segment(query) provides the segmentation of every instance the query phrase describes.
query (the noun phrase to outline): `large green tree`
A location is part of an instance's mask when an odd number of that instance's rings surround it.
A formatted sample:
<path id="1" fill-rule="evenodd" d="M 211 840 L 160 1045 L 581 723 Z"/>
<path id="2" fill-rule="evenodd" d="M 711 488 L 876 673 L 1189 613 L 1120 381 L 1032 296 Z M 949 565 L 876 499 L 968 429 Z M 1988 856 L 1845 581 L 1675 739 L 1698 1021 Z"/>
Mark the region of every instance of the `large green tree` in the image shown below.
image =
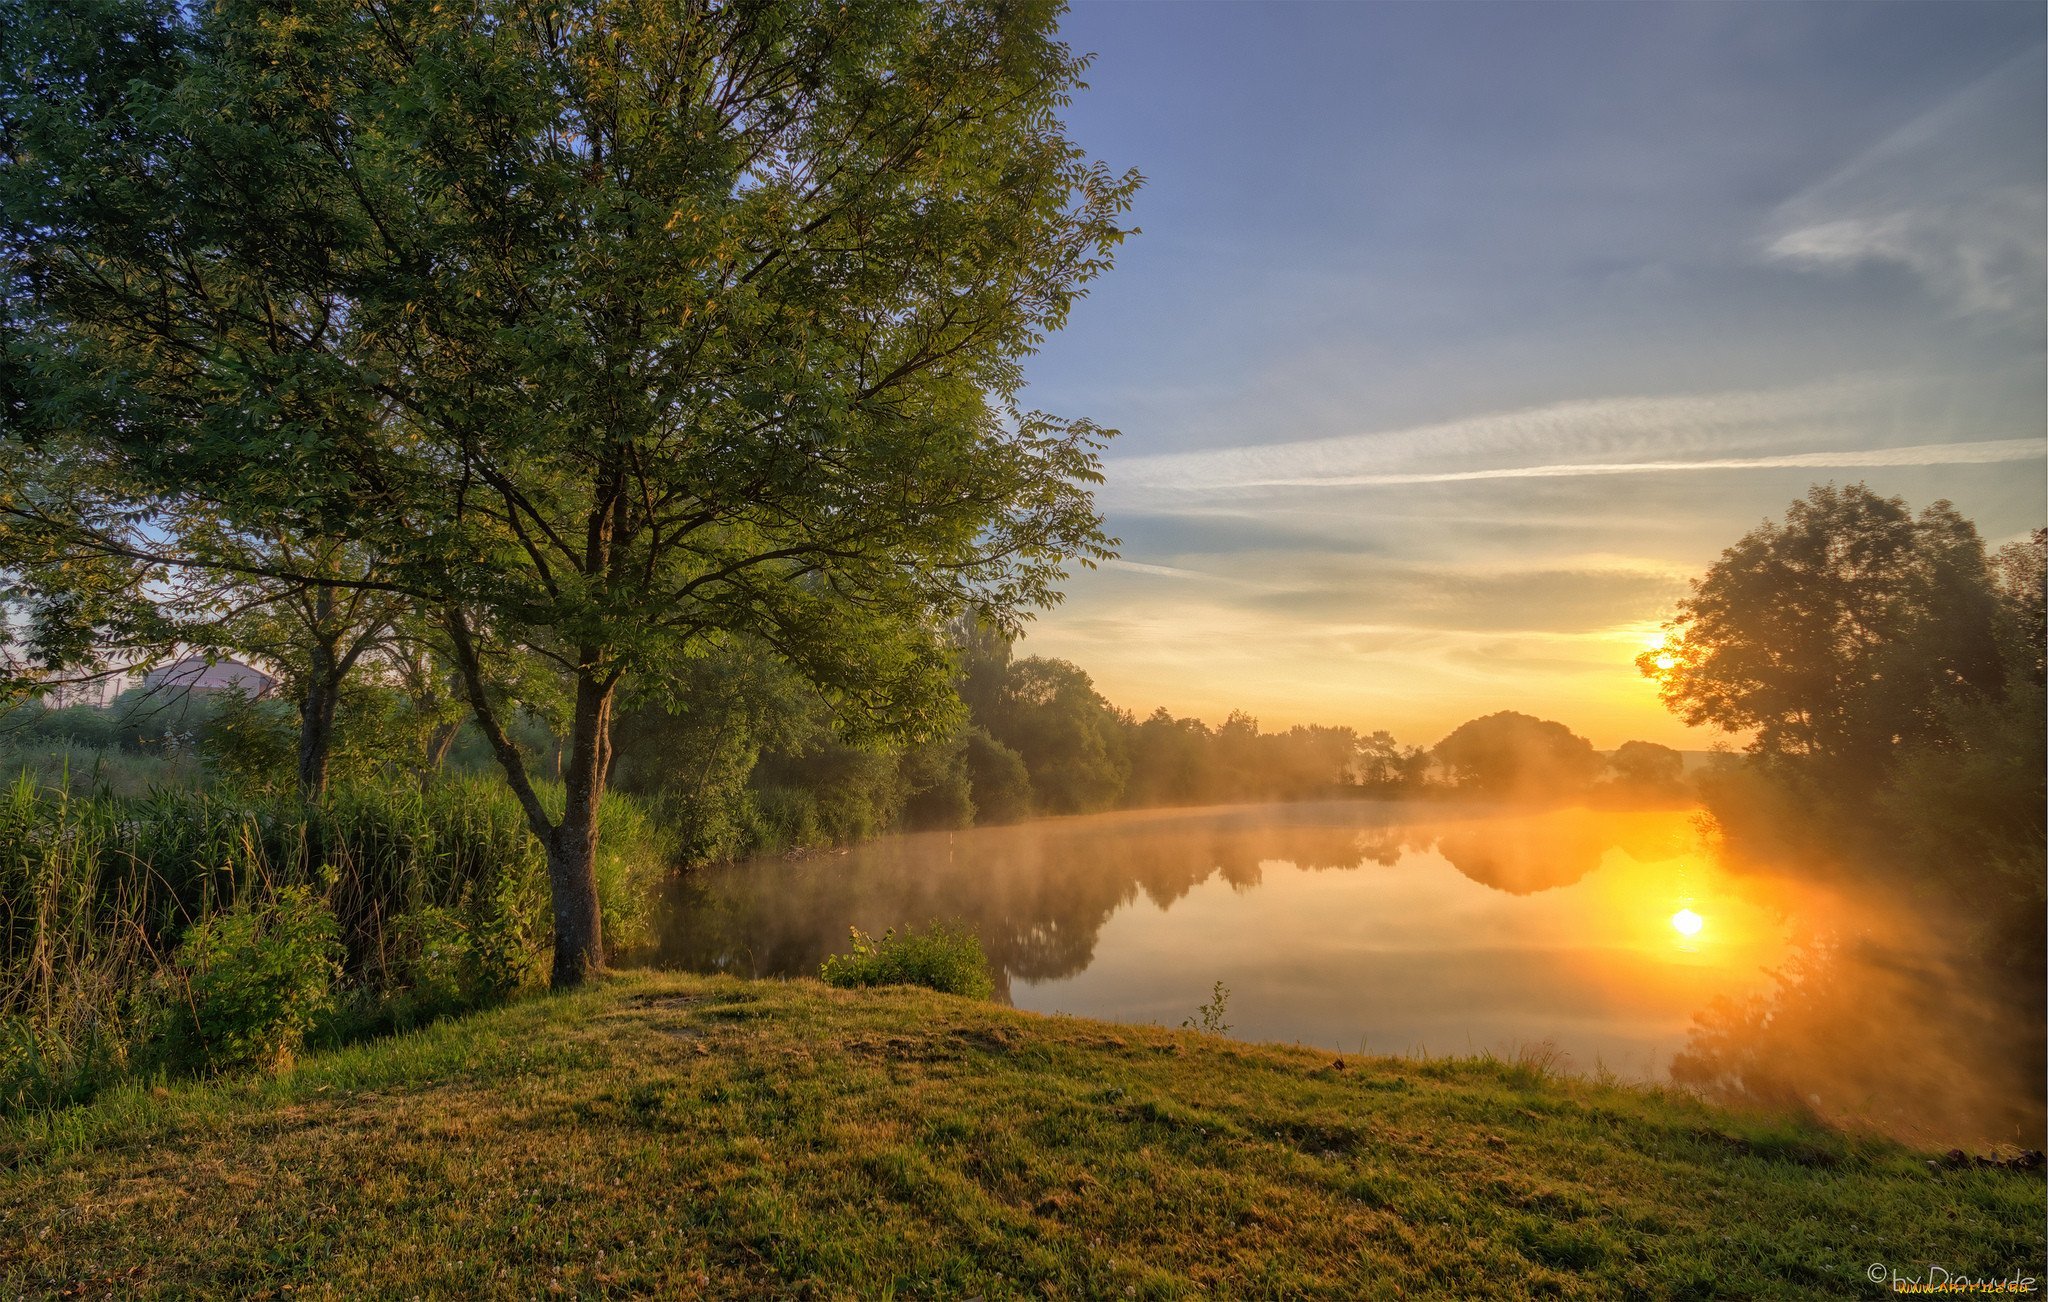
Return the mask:
<path id="1" fill-rule="evenodd" d="M 1103 430 L 1020 408 L 1021 363 L 1107 263 L 1137 179 L 1091 164 L 1067 138 L 1058 114 L 1084 66 L 1056 37 L 1052 3 L 694 3 L 687 0 L 228 0 L 192 7 L 161 0 L 3 0 L 5 181 L 0 181 L 0 252 L 6 259 L 5 437 L 25 447 L 73 446 L 132 486 L 137 511 L 214 509 L 229 527 L 284 526 L 294 538 L 342 540 L 378 562 L 373 581 L 437 610 L 471 707 L 547 852 L 555 907 L 555 982 L 570 985 L 604 961 L 593 866 L 613 704 L 624 682 L 655 690 L 705 644 L 740 635 L 766 645 L 831 695 L 849 725 L 916 736 L 951 723 L 941 622 L 973 606 L 1006 621 L 1055 598 L 1067 564 L 1107 554 L 1089 492 Z M 569 696 L 561 799 L 541 791 L 505 728 L 508 670 L 534 656 L 553 667 Z M 0 512 L 34 495 L 31 483 L 0 490 Z"/>

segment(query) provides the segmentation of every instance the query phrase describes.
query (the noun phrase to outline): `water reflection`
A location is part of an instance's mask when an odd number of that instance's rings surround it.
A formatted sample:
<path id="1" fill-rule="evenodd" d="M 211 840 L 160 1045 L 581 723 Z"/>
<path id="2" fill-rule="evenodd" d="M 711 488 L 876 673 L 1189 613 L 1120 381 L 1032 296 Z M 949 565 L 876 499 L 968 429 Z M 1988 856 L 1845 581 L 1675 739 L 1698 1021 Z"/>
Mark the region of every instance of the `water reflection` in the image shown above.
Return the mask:
<path id="1" fill-rule="evenodd" d="M 2024 1089 L 2027 1068 L 1980 1067 L 1973 1055 L 1951 1056 L 1947 1070 L 1971 1076 L 1997 1105 L 1934 1109 L 1931 1091 L 1883 1092 L 1889 1071 L 1876 1061 L 1830 1077 L 1788 1049 L 1796 1043 L 1847 1053 L 1821 1013 L 1831 1002 L 1864 1012 L 1853 991 L 1890 989 L 1814 954 L 1840 955 L 1848 936 L 1867 949 L 1890 923 L 1871 909 L 1812 884 L 1756 872 L 1732 873 L 1703 847 L 1690 811 L 1522 811 L 1345 802 L 1119 814 L 890 838 L 840 854 L 750 863 L 698 873 L 677 884 L 662 913 L 658 964 L 757 975 L 810 975 L 855 925 L 868 931 L 958 918 L 977 930 L 997 972 L 999 996 L 1029 1009 L 1178 1025 L 1221 979 L 1229 986 L 1235 1034 L 1356 1051 L 1460 1053 L 1551 1041 L 1578 1067 L 1660 1079 L 1678 1052 L 1684 1081 L 1735 1100 L 1782 1103 L 1787 1091 L 1885 1129 L 1938 1112 L 1943 1139 L 2002 1138 L 2039 1120 L 2038 1089 Z M 1935 1015 L 1899 996 L 1890 1010 L 1899 1017 Z M 1845 993 L 1815 983 L 1824 966 Z M 1786 1013 L 1797 999 L 1813 1005 L 1808 1017 Z"/>

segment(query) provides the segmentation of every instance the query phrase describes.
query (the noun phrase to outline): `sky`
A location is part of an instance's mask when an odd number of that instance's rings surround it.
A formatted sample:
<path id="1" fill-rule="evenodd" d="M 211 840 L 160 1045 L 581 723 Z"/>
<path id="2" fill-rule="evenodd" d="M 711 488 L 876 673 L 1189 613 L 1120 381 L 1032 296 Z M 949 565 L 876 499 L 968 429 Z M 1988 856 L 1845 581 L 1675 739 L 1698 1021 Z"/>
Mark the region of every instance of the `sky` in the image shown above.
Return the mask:
<path id="1" fill-rule="evenodd" d="M 1815 482 L 1862 482 L 1915 505 L 1950 498 L 1997 546 L 2048 520 L 2048 330 L 2044 266 L 2048 9 L 2026 4 L 1142 4 L 1081 1 L 1062 21 L 1063 39 L 1096 58 L 1066 120 L 1091 156 L 1146 175 L 1118 261 L 1028 367 L 1027 405 L 1116 427 L 1098 497 L 1121 558 L 1072 577 L 1064 604 L 1039 616 L 1019 652 L 1073 659 L 1117 706 L 1208 718 L 1243 708 L 1269 729 L 1314 721 L 1389 731 L 1426 746 L 1466 719 L 1507 708 L 1559 719 L 1604 748 L 1635 738 L 1699 748 L 1717 739 L 1671 718 L 1631 662 L 1696 574 Z"/>

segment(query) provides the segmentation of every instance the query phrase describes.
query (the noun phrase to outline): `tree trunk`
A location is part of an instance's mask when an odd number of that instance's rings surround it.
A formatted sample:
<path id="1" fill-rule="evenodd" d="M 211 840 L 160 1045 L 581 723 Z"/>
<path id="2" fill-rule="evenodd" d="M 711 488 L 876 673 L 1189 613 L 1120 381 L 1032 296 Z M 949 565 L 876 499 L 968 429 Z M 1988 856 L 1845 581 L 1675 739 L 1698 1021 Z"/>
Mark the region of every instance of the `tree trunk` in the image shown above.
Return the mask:
<path id="1" fill-rule="evenodd" d="M 317 799 L 325 794 L 338 696 L 340 673 L 333 645 L 315 639 L 310 648 L 310 664 L 305 690 L 299 703 L 300 723 L 298 753 L 298 784 L 301 795 L 309 799 Z"/>
<path id="2" fill-rule="evenodd" d="M 605 957 L 595 857 L 599 834 L 599 808 L 611 761 L 611 708 L 619 671 L 601 666 L 598 648 L 583 647 L 575 677 L 575 704 L 567 746 L 556 751 L 563 756 L 564 809 L 560 821 L 551 820 L 535 789 L 523 758 L 493 708 L 465 613 L 458 608 L 443 612 L 454 657 L 473 716 L 495 754 L 547 855 L 554 926 L 551 986 L 557 990 L 575 987 L 603 968 Z"/>
<path id="3" fill-rule="evenodd" d="M 605 958 L 595 862 L 596 838 L 594 830 L 586 831 L 566 822 L 549 837 L 546 846 L 553 910 L 553 953 L 550 985 L 557 990 L 573 988 L 603 968 Z"/>
<path id="4" fill-rule="evenodd" d="M 460 721 L 436 724 L 431 730 L 426 743 L 424 761 L 420 774 L 420 781 L 423 787 L 443 768 L 460 729 Z"/>
<path id="5" fill-rule="evenodd" d="M 578 674 L 575 706 L 563 769 L 565 800 L 563 818 L 546 839 L 554 919 L 554 958 L 551 983 L 555 989 L 572 988 L 603 967 L 605 959 L 595 857 L 599 833 L 598 811 L 609 766 L 611 687 L 588 672 Z"/>

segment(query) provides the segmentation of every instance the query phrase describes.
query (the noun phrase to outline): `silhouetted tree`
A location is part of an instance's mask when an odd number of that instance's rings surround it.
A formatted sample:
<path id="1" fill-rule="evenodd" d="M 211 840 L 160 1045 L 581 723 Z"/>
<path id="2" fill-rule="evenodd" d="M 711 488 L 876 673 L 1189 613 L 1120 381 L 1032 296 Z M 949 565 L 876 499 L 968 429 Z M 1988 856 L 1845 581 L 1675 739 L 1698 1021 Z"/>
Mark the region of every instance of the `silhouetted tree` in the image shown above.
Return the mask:
<path id="1" fill-rule="evenodd" d="M 1992 558 L 1993 581 L 2000 600 L 1999 640 L 2009 680 L 2029 680 L 2038 685 L 2048 681 L 2048 663 L 2044 663 L 2044 653 L 2048 653 L 2048 581 L 2048 529 L 2034 529 L 2027 538 L 2004 545 Z"/>
<path id="2" fill-rule="evenodd" d="M 1383 793 L 1419 787 L 1425 778 L 1430 761 L 1429 752 L 1421 747 L 1402 747 L 1390 733 L 1383 730 L 1374 732 L 1358 741 L 1359 782 L 1363 787 Z"/>
<path id="3" fill-rule="evenodd" d="M 1503 711 L 1465 723 L 1437 744 L 1432 753 L 1459 787 L 1488 796 L 1517 799 L 1547 798 L 1583 792 L 1603 763 L 1589 741 L 1573 733 L 1563 724 L 1512 711 Z"/>
<path id="4" fill-rule="evenodd" d="M 1678 750 L 1655 743 L 1633 740 L 1624 743 L 1609 756 L 1606 763 L 1617 785 L 1636 791 L 1646 792 L 1673 791 L 1683 785 L 1684 757 Z"/>
<path id="5" fill-rule="evenodd" d="M 1664 702 L 1690 724 L 1753 731 L 1755 752 L 1823 761 L 1846 779 L 1875 780 L 1895 748 L 1939 732 L 1941 703 L 1959 694 L 1996 695 L 2006 676 L 1998 642 L 1999 600 L 1976 528 L 1942 501 L 1913 517 L 1901 499 L 1879 497 L 1863 486 L 1816 486 L 1789 507 L 1783 523 L 1767 522 L 1729 548 L 1680 603 L 1661 648 L 1638 657 L 1641 671 L 1657 680 Z"/>
<path id="6" fill-rule="evenodd" d="M 1126 793 L 1127 804 L 1143 806 L 1198 804 L 1212 798 L 1216 783 L 1211 763 L 1212 732 L 1197 718 L 1176 718 L 1161 706 L 1127 731 L 1126 747 L 1132 766 Z"/>
<path id="7" fill-rule="evenodd" d="M 1715 766 L 1701 780 L 1706 802 L 1730 840 L 1771 857 L 1828 865 L 1845 874 L 1889 879 L 1963 909 L 1955 922 L 1986 966 L 2039 1007 L 2041 992 L 2048 760 L 2043 760 L 2043 560 L 2048 534 L 2040 530 L 1989 558 L 1974 526 L 1943 501 L 1914 516 L 1904 502 L 1855 487 L 1816 486 L 1777 523 L 1766 523 L 1723 553 L 1666 626 L 1667 644 L 1637 662 L 1686 721 L 1754 731 L 1747 758 Z"/>

